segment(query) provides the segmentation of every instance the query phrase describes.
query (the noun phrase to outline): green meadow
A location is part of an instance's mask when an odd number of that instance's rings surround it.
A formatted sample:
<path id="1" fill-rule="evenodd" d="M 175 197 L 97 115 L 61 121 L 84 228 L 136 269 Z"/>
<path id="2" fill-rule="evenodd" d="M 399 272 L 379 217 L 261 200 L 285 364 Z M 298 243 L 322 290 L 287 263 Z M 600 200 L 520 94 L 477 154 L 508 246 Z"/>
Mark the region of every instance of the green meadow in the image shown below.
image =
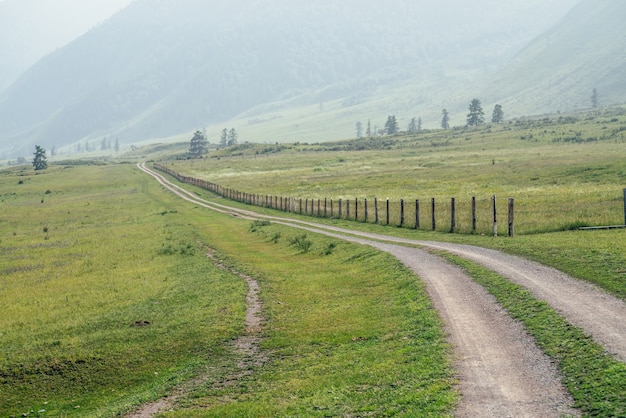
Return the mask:
<path id="1" fill-rule="evenodd" d="M 130 163 L 100 161 L 79 166 L 60 161 L 41 173 L 24 166 L 0 170 L 0 416 L 117 416 L 184 385 L 186 389 L 168 416 L 451 416 L 457 399 L 454 370 L 440 322 L 418 278 L 392 257 L 373 249 L 271 223 L 253 222 L 215 213 L 179 199 Z M 626 229 L 578 230 L 579 226 L 620 225 L 624 223 L 623 190 L 626 185 L 626 116 L 620 108 L 603 113 L 523 120 L 477 129 L 424 132 L 417 135 L 316 144 L 244 145 L 213 151 L 203 160 L 184 160 L 179 145 L 147 147 L 125 157 L 129 160 L 153 159 L 176 171 L 248 193 L 308 199 L 389 199 L 394 212 L 389 226 L 364 219 L 315 219 L 339 226 L 425 240 L 447 240 L 497 248 L 552 265 L 626 300 Z M 567 368 L 565 375 L 579 407 L 589 416 L 623 412 L 623 364 L 613 362 L 556 314 L 504 280 L 465 262 L 468 272 L 497 296 L 512 314 L 527 318 L 529 329 L 537 328 L 542 347 Z M 246 283 L 235 271 L 254 277 L 260 284 L 263 317 L 260 348 L 267 360 L 251 374 L 237 377 L 240 357 L 232 342 L 245 333 Z M 506 214 L 506 198 L 515 198 L 516 237 L 506 237 L 506 217 L 499 222 L 498 237 L 491 236 L 491 196 L 497 195 L 498 213 Z M 407 209 L 405 228 L 398 228 L 398 200 L 423 202 L 424 225 L 416 231 L 408 221 L 415 215 Z M 471 233 L 466 215 L 473 195 L 479 207 L 478 231 Z M 449 234 L 450 198 L 457 198 L 458 233 Z M 188 185 L 201 197 L 240 207 L 245 206 Z M 436 198 L 437 228 L 430 231 L 429 199 Z M 554 325 L 554 333 L 542 331 L 547 323 Z M 206 256 L 210 249 L 220 262 Z"/>
<path id="2" fill-rule="evenodd" d="M 186 407 L 201 414 L 266 416 L 347 414 L 412 415 L 417 411 L 442 416 L 451 412 L 456 398 L 453 373 L 440 322 L 419 282 L 395 259 L 367 248 L 313 236 L 302 238 L 300 233 L 289 228 L 270 225 L 254 227 L 248 222 L 213 213 L 177 199 L 131 164 L 80 166 L 54 166 L 39 175 L 28 169 L 3 170 L 0 176 L 0 199 L 3 209 L 0 219 L 0 307 L 0 409 L 2 416 L 113 416 L 147 400 L 157 399 L 196 375 L 209 382 L 190 391 Z M 213 386 L 237 372 L 238 355 L 229 342 L 243 333 L 247 286 L 240 277 L 217 266 L 206 255 L 209 247 L 216 251 L 222 262 L 256 278 L 261 283 L 265 320 L 262 348 L 270 359 L 258 373 L 231 386 L 219 388 Z M 300 238 L 307 243 L 306 250 L 294 244 Z M 181 417 L 193 413 L 184 409 Z"/>
<path id="3" fill-rule="evenodd" d="M 244 144 L 210 153 L 204 160 L 174 161 L 163 159 L 162 163 L 182 174 L 199 178 L 246 193 L 314 200 L 334 201 L 333 216 L 338 217 L 339 198 L 344 202 L 342 217 L 346 217 L 345 200 L 351 200 L 353 217 L 355 198 L 361 203 L 358 220 L 364 221 L 364 200 L 368 201 L 368 222 L 374 222 L 374 198 L 378 200 L 379 223 L 386 223 L 385 203 L 390 200 L 390 224 L 399 225 L 400 199 L 405 203 L 405 227 L 415 227 L 415 199 L 420 203 L 420 228 L 432 229 L 431 199 L 435 199 L 436 231 L 451 230 L 451 198 L 456 202 L 456 232 L 472 233 L 471 204 L 473 196 L 476 200 L 477 233 L 491 233 L 493 229 L 493 198 L 495 194 L 499 235 L 508 233 L 508 199 L 513 197 L 515 208 L 515 234 L 527 234 L 571 229 L 583 226 L 624 225 L 624 189 L 626 185 L 626 117 L 620 107 L 604 113 L 520 120 L 473 129 L 424 132 L 413 135 L 317 144 L 267 145 Z"/>

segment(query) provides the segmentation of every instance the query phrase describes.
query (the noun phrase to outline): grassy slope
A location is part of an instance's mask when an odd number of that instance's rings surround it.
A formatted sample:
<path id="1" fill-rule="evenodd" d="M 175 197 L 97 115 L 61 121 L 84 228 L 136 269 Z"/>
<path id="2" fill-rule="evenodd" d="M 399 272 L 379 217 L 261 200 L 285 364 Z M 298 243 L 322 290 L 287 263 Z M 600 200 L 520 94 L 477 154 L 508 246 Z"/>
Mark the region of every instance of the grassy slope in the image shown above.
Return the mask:
<path id="1" fill-rule="evenodd" d="M 236 359 L 223 343 L 242 331 L 245 287 L 241 280 L 206 263 L 201 242 L 215 247 L 240 268 L 260 277 L 269 320 L 264 347 L 273 350 L 273 360 L 261 372 L 226 392 L 210 384 L 196 389 L 180 415 L 273 414 L 318 416 L 367 411 L 410 414 L 427 407 L 437 416 L 451 410 L 454 399 L 441 332 L 421 289 L 412 276 L 390 258 L 358 246 L 339 244 L 311 234 L 312 247 L 306 254 L 289 244 L 296 232 L 272 225 L 251 233 L 247 222 L 221 217 L 177 201 L 128 165 L 49 170 L 46 174 L 35 176 L 30 170 L 1 172 L 0 201 L 4 210 L 0 216 L 0 302 L 5 312 L 0 318 L 0 411 L 16 414 L 44 409 L 50 413 L 106 416 L 140 400 L 155 398 L 170 386 L 198 372 L 206 373 L 211 383 L 231 374 Z M 203 174 L 209 167 L 222 185 L 266 188 L 270 194 L 297 185 L 305 195 L 323 196 L 327 187 L 349 197 L 364 189 L 356 187 L 365 172 L 370 188 L 404 197 L 418 178 L 425 178 L 418 191 L 443 197 L 467 183 L 490 193 L 502 181 L 504 192 L 534 184 L 526 197 L 547 196 L 542 202 L 561 201 L 575 187 L 583 198 L 602 188 L 622 190 L 623 158 L 622 116 L 545 127 L 536 124 L 525 127 L 441 133 L 400 142 L 401 148 L 385 152 L 297 152 L 265 158 L 221 158 L 187 166 Z M 335 220 L 336 224 L 423 239 L 443 239 L 495 247 L 523 254 L 597 283 L 624 298 L 626 231 L 571 231 L 504 238 L 436 233 Z M 604 140 L 572 144 L 563 138 L 588 138 L 605 136 Z M 556 154 L 568 162 L 563 164 L 550 157 L 535 161 L 534 154 Z M 150 320 L 150 327 L 132 327 L 136 320 Z M 497 166 L 508 155 L 509 170 Z M 592 390 L 592 403 L 604 396 Z M 463 178 L 453 167 L 460 162 Z M 557 223 L 573 222 L 565 215 Z M 398 167 L 385 173 L 381 167 Z"/>
<path id="2" fill-rule="evenodd" d="M 393 258 L 368 248 L 310 234 L 304 239 L 312 244 L 306 251 L 291 243 L 301 232 L 275 225 L 253 227 L 248 240 L 241 241 L 239 221 L 224 221 L 204 228 L 223 231 L 223 240 L 216 244 L 221 251 L 234 255 L 245 266 L 254 266 L 254 271 L 260 278 L 268 321 L 262 346 L 271 352 L 270 363 L 249 378 L 238 382 L 235 388 L 216 388 L 213 381 L 197 389 L 183 409 L 167 416 L 295 416 L 383 415 L 412 416 L 418 413 L 440 416 L 448 415 L 455 399 L 445 345 L 439 322 L 421 285 L 409 271 Z"/>
<path id="3" fill-rule="evenodd" d="M 157 183 L 127 164 L 93 167 L 53 168 L 37 176 L 29 170 L 1 172 L 0 199 L 6 209 L 0 217 L 1 285 L 0 302 L 5 314 L 0 319 L 0 411 L 7 415 L 43 411 L 48 415 L 109 416 L 136 403 L 161 396 L 166 390 L 197 373 L 207 375 L 208 386 L 198 388 L 193 404 L 212 405 L 208 413 L 223 414 L 317 415 L 362 412 L 410 414 L 417 409 L 444 416 L 454 405 L 455 396 L 447 349 L 438 319 L 415 277 L 391 258 L 355 245 L 340 245 L 311 235 L 312 248 L 305 254 L 288 243 L 295 233 L 287 228 L 251 233 L 248 222 L 215 215 L 182 202 L 161 191 Z M 264 348 L 272 351 L 271 363 L 251 379 L 223 392 L 210 385 L 233 373 L 237 359 L 225 343 L 243 331 L 245 282 L 212 265 L 204 256 L 204 244 L 231 255 L 228 261 L 260 278 L 268 319 Z M 135 321 L 150 321 L 149 326 L 133 327 Z M 239 400 L 224 405 L 224 397 Z"/>
<path id="4" fill-rule="evenodd" d="M 193 228 L 176 208 L 178 203 L 130 166 L 104 166 L 69 169 L 51 168 L 46 174 L 3 172 L 0 178 L 0 190 L 3 212 L 0 216 L 0 306 L 4 307 L 0 321 L 0 411 L 7 415 L 46 409 L 48 414 L 90 415 L 98 411 L 105 413 L 141 399 L 150 398 L 191 373 L 198 364 L 213 356 L 222 357 L 222 342 L 235 336 L 242 328 L 244 284 L 207 263 Z M 150 326 L 133 326 L 136 321 L 150 321 Z"/>
<path id="5" fill-rule="evenodd" d="M 476 195 L 478 208 L 478 235 L 418 234 L 411 229 L 385 228 L 386 233 L 423 239 L 450 240 L 498 248 L 526 256 L 595 283 L 621 298 L 625 299 L 626 230 L 600 231 L 566 231 L 579 225 L 615 225 L 624 223 L 623 189 L 626 185 L 624 158 L 626 150 L 626 118 L 620 108 L 597 115 L 565 115 L 556 118 L 512 121 L 503 125 L 471 130 L 436 131 L 415 136 L 312 145 L 268 146 L 242 146 L 217 152 L 219 158 L 185 161 L 168 161 L 169 166 L 178 171 L 246 192 L 307 198 L 333 198 L 336 207 L 337 199 L 369 198 L 370 206 L 374 197 L 391 199 L 393 215 L 397 213 L 398 202 L 401 197 L 408 201 L 406 218 L 413 220 L 412 200 L 420 198 L 422 227 L 430 229 L 430 197 L 437 199 L 438 232 L 449 231 L 449 198 L 457 197 L 457 228 L 462 232 L 470 232 L 470 197 Z M 498 195 L 499 235 L 506 235 L 506 197 L 515 197 L 515 239 L 486 237 L 492 229 L 490 196 Z M 380 227 L 361 223 L 347 222 L 350 227 L 381 231 Z M 390 222 L 397 224 L 397 214 Z"/>
<path id="6" fill-rule="evenodd" d="M 623 192 L 626 176 L 623 161 L 626 144 L 625 127 L 626 119 L 619 110 L 605 116 L 591 116 L 532 121 L 518 121 L 476 130 L 437 131 L 414 136 L 311 145 L 300 144 L 287 146 L 246 145 L 213 153 L 204 161 L 171 162 L 172 168 L 187 175 L 198 177 L 247 193 L 292 196 L 297 198 L 360 199 L 391 199 L 393 216 L 392 223 L 397 223 L 399 199 L 404 199 L 408 204 L 406 218 L 413 224 L 414 199 L 421 199 L 421 219 L 430 220 L 430 199 L 435 197 L 437 204 L 438 229 L 443 231 L 450 228 L 450 197 L 457 199 L 457 229 L 463 232 L 471 231 L 471 197 L 476 195 L 478 208 L 478 233 L 488 233 L 491 229 L 491 196 L 498 195 L 499 234 L 506 233 L 507 197 L 514 197 L 516 202 L 516 233 L 524 234 L 568 229 L 573 225 L 611 225 L 624 223 Z M 422 226 L 430 228 L 430 222 L 422 222 Z"/>

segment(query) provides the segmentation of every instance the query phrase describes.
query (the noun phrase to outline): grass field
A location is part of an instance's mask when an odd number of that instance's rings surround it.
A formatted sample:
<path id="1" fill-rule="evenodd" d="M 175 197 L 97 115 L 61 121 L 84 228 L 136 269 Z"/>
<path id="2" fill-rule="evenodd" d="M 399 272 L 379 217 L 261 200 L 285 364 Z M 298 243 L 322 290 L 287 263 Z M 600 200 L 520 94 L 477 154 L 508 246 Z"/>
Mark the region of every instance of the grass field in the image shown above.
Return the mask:
<path id="1" fill-rule="evenodd" d="M 49 416 L 74 413 L 78 415 L 106 414 L 132 402 L 153 397 L 191 373 L 211 355 L 220 356 L 222 342 L 241 332 L 243 309 L 241 300 L 246 290 L 244 284 L 207 263 L 193 227 L 186 222 L 177 220 L 176 204 L 170 196 L 164 195 L 132 166 L 96 166 L 73 168 L 52 168 L 40 176 L 28 171 L 4 171 L 0 177 L 0 198 L 3 210 L 0 216 L 0 306 L 4 307 L 0 320 L 0 411 L 5 416 L 45 410 Z"/>
<path id="2" fill-rule="evenodd" d="M 338 143 L 277 145 L 273 146 L 246 144 L 217 151 L 202 160 L 165 161 L 168 167 L 185 175 L 199 178 L 246 193 L 304 199 L 333 199 L 334 217 L 338 216 L 338 201 L 359 199 L 362 205 L 368 199 L 370 223 L 374 220 L 374 197 L 379 200 L 379 219 L 384 219 L 383 202 L 390 199 L 390 224 L 399 225 L 399 199 L 405 200 L 405 227 L 415 227 L 415 200 L 420 199 L 420 228 L 431 229 L 431 198 L 436 200 L 437 231 L 451 230 L 450 204 L 453 197 L 457 202 L 456 231 L 467 233 L 472 232 L 471 201 L 475 195 L 477 208 L 477 233 L 490 233 L 493 229 L 492 196 L 497 195 L 498 234 L 507 234 L 507 198 L 515 198 L 515 233 L 523 234 L 565 230 L 582 226 L 624 225 L 624 189 L 626 185 L 626 119 L 621 109 L 614 109 L 601 116 L 585 115 L 518 121 L 472 130 L 460 129 L 370 140 L 366 139 Z M 358 220 L 364 221 L 363 207 Z"/>
<path id="3" fill-rule="evenodd" d="M 391 256 L 363 247 L 273 224 L 260 224 L 216 214 L 176 198 L 131 164 L 100 163 L 91 165 L 54 165 L 38 175 L 28 167 L 0 170 L 0 416 L 115 416 L 142 402 L 159 398 L 192 377 L 203 376 L 203 383 L 189 389 L 176 410 L 165 416 L 382 416 L 450 416 L 457 400 L 449 351 L 438 319 L 418 279 Z M 415 136 L 321 144 L 245 145 L 217 151 L 205 160 L 166 159 L 168 146 L 138 151 L 128 159 L 157 156 L 174 170 L 246 192 L 317 199 L 388 198 L 392 201 L 436 198 L 441 219 L 436 232 L 386 226 L 340 219 L 318 219 L 340 226 L 426 240 L 447 240 L 496 248 L 534 259 L 596 284 L 626 301 L 626 230 L 579 231 L 577 225 L 623 224 L 623 189 L 626 185 L 626 119 L 619 108 L 606 115 L 517 122 L 483 129 L 423 133 Z M 507 309 L 522 311 L 533 308 L 542 315 L 538 321 L 560 327 L 553 335 L 542 335 L 547 350 L 562 343 L 569 348 L 564 361 L 579 349 L 589 351 L 567 378 L 576 385 L 590 369 L 603 379 L 585 382 L 577 402 L 591 415 L 621 407 L 607 388 L 612 378 L 621 379 L 624 365 L 611 366 L 597 349 L 587 350 L 587 341 L 524 295 Z M 244 332 L 246 285 L 240 276 L 223 269 L 206 257 L 207 247 L 215 250 L 221 262 L 256 278 L 261 284 L 264 319 L 262 348 L 270 358 L 256 373 L 223 386 L 236 372 L 239 359 L 230 342 Z M 458 198 L 460 212 L 466 213 L 469 197 L 476 196 L 481 208 L 480 228 L 476 234 L 450 234 L 446 214 L 451 196 Z M 489 203 L 494 193 L 500 203 L 513 196 L 516 201 L 516 237 L 508 239 L 503 225 L 498 238 L 489 236 Z M 463 267 L 503 300 L 522 291 L 467 263 Z M 466 219 L 459 216 L 459 231 L 469 233 Z M 210 193 L 196 188 L 198 194 L 211 199 Z"/>
<path id="4" fill-rule="evenodd" d="M 306 253 L 291 244 L 299 234 L 285 227 L 267 226 L 253 233 L 248 222 L 217 215 L 177 200 L 132 165 L 53 167 L 38 176 L 28 169 L 11 169 L 0 173 L 0 199 L 3 209 L 0 219 L 0 307 L 0 414 L 39 416 L 112 416 L 140 402 L 161 397 L 167 390 L 196 375 L 205 375 L 209 384 L 194 391 L 189 407 L 204 405 L 201 414 L 304 415 L 315 416 L 336 413 L 410 414 L 417 410 L 445 416 L 454 406 L 453 374 L 439 321 L 419 282 L 393 258 L 356 245 L 341 244 L 311 235 Z M 263 348 L 272 353 L 270 365 L 254 378 L 217 392 L 210 384 L 235 372 L 237 356 L 227 343 L 243 332 L 246 288 L 243 279 L 219 268 L 207 259 L 205 246 L 215 248 L 225 262 L 259 278 L 268 322 Z"/>

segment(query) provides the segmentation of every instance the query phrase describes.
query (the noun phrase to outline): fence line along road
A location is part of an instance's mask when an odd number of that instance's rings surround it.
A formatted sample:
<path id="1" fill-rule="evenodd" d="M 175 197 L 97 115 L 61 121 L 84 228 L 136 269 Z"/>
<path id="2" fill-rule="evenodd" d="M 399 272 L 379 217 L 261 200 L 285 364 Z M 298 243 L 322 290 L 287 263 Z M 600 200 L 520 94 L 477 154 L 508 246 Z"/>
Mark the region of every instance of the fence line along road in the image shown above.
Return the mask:
<path id="1" fill-rule="evenodd" d="M 465 212 L 465 218 L 460 217 L 460 202 L 455 198 L 451 198 L 449 205 L 430 198 L 430 205 L 421 205 L 420 199 L 415 199 L 414 203 L 404 199 L 394 202 L 387 198 L 382 206 L 378 198 L 373 199 L 373 218 L 371 213 L 372 202 L 366 198 L 342 199 L 300 198 L 248 193 L 225 187 L 205 180 L 183 175 L 163 165 L 154 163 L 154 168 L 175 178 L 180 182 L 194 185 L 231 200 L 255 206 L 268 208 L 320 218 L 332 218 L 379 224 L 384 220 L 384 225 L 391 225 L 404 228 L 422 229 L 430 223 L 430 230 L 446 230 L 452 233 L 480 233 L 498 235 L 497 200 L 496 196 L 478 201 L 474 195 L 471 199 L 471 207 Z M 509 197 L 507 211 L 508 215 L 507 228 L 508 236 L 514 236 L 514 199 Z M 442 226 L 437 222 L 447 218 L 450 222 Z M 428 224 L 422 221 L 428 219 Z"/>

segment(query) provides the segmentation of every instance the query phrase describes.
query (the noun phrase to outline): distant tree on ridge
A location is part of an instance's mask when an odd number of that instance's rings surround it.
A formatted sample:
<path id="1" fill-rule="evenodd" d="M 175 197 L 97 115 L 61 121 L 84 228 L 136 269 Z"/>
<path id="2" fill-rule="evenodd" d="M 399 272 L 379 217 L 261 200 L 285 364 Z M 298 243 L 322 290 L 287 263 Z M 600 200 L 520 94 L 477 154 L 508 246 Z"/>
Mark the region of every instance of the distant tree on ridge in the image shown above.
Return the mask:
<path id="1" fill-rule="evenodd" d="M 418 132 L 418 127 L 417 122 L 415 117 L 413 117 L 409 123 L 407 129 L 409 133 L 414 133 Z"/>
<path id="2" fill-rule="evenodd" d="M 200 158 L 208 152 L 208 141 L 202 132 L 196 131 L 193 137 L 190 142 L 189 153 L 192 157 Z"/>
<path id="3" fill-rule="evenodd" d="M 442 115 L 441 128 L 445 130 L 445 129 L 449 129 L 449 114 L 447 110 L 447 109 L 444 108 L 442 111 Z"/>
<path id="4" fill-rule="evenodd" d="M 219 144 L 219 147 L 222 148 L 226 147 L 228 144 L 228 130 L 225 128 L 224 128 L 221 133 Z"/>
<path id="5" fill-rule="evenodd" d="M 504 115 L 501 104 L 496 104 L 493 111 L 492 118 L 492 123 L 502 123 L 504 119 Z"/>
<path id="6" fill-rule="evenodd" d="M 228 134 L 228 146 L 237 145 L 238 141 L 238 134 L 235 128 L 231 128 Z"/>
<path id="7" fill-rule="evenodd" d="M 596 109 L 598 106 L 598 93 L 596 88 L 593 88 L 592 93 L 591 100 L 592 108 Z"/>
<path id="8" fill-rule="evenodd" d="M 397 134 L 398 130 L 397 120 L 396 119 L 395 115 L 389 115 L 387 121 L 385 124 L 385 133 L 390 134 L 388 135 L 393 135 Z"/>
<path id="9" fill-rule="evenodd" d="M 480 124 L 484 123 L 484 113 L 481 104 L 480 100 L 475 98 L 471 102 L 469 106 L 469 112 L 467 115 L 467 126 L 473 126 L 477 128 Z"/>
<path id="10" fill-rule="evenodd" d="M 42 147 L 38 145 L 36 145 L 36 149 L 34 155 L 33 162 L 32 160 L 33 167 L 35 171 L 43 170 L 47 169 L 48 165 L 47 166 L 46 150 Z"/>

